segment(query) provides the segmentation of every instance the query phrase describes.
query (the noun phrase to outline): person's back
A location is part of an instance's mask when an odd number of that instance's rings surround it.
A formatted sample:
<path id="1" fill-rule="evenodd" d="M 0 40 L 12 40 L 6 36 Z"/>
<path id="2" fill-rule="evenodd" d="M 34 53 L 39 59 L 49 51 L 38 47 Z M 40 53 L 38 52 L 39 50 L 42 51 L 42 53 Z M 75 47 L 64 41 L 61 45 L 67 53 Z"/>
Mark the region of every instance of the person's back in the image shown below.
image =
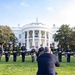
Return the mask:
<path id="1" fill-rule="evenodd" d="M 42 54 L 37 58 L 38 66 L 38 70 L 37 75 L 55 75 L 56 71 L 55 70 L 55 64 L 58 68 L 59 64 L 59 63 L 56 59 L 55 55 L 48 53 L 44 53 Z"/>

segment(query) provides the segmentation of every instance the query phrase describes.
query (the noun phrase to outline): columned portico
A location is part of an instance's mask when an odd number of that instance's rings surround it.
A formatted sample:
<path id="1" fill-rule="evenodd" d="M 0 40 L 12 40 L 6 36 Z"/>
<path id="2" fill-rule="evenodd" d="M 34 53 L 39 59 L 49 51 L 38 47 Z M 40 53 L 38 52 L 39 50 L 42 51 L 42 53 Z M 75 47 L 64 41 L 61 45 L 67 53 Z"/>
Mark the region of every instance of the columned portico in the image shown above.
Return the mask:
<path id="1" fill-rule="evenodd" d="M 21 43 L 26 43 L 26 48 L 27 48 L 27 50 L 31 50 L 32 46 L 35 46 L 36 49 L 36 46 L 38 46 L 38 49 L 40 47 L 40 44 L 42 44 L 44 48 L 45 46 L 49 46 L 50 43 L 50 35 L 49 34 L 50 33 L 50 29 L 49 26 L 46 25 L 38 22 L 31 23 L 24 26 L 22 28 L 20 28 L 20 31 L 18 30 L 16 33 L 18 32 L 18 34 L 21 34 L 22 35 L 22 38 L 18 39 L 19 42 L 21 40 L 22 42 Z M 18 31 L 19 31 L 19 32 Z"/>
<path id="2" fill-rule="evenodd" d="M 26 41 L 26 46 L 27 46 L 27 49 L 30 49 L 32 46 L 35 46 L 35 47 L 37 46 L 40 47 L 40 44 L 43 44 L 43 47 L 45 47 L 50 45 L 50 32 L 47 31 L 43 31 L 43 30 L 27 30 L 27 31 L 25 31 L 25 33 L 23 33 L 23 42 L 25 42 Z M 26 33 L 27 33 L 27 36 Z M 24 39 L 24 38 L 26 38 Z M 24 41 L 24 40 L 26 40 Z M 24 36 L 25 35 L 25 36 Z"/>

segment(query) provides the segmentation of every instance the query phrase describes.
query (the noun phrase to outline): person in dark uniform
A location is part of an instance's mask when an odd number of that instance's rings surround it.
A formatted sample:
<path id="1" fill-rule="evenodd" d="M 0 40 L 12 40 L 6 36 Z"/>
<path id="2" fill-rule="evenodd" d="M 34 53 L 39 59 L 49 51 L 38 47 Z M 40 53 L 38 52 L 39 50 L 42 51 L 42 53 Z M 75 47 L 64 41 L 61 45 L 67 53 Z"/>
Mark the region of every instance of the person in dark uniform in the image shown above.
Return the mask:
<path id="1" fill-rule="evenodd" d="M 5 59 L 7 63 L 9 60 L 10 52 L 10 48 L 8 43 L 7 46 L 6 45 L 4 52 L 5 50 Z"/>
<path id="2" fill-rule="evenodd" d="M 70 49 L 69 44 L 66 49 L 67 55 L 67 62 L 70 62 L 70 57 L 71 47 Z"/>
<path id="3" fill-rule="evenodd" d="M 30 53 L 31 53 L 32 62 L 34 62 L 36 57 L 36 51 L 33 45 Z"/>
<path id="4" fill-rule="evenodd" d="M 50 49 L 51 48 L 45 47 L 45 52 L 39 56 L 37 58 L 37 62 L 38 68 L 37 75 L 57 75 L 57 73 L 55 69 L 55 66 L 58 67 L 60 66 L 60 64 L 57 60 L 55 55 L 54 55 Z"/>
<path id="5" fill-rule="evenodd" d="M 52 44 L 50 44 L 50 48 L 53 53 L 54 49 L 54 48 Z"/>
<path id="6" fill-rule="evenodd" d="M 37 45 L 36 48 L 36 55 L 38 58 L 38 50 L 39 50 Z"/>
<path id="7" fill-rule="evenodd" d="M 1 62 L 2 50 L 2 45 L 0 43 L 0 60 Z"/>
<path id="8" fill-rule="evenodd" d="M 17 57 L 17 53 L 18 49 L 16 44 L 14 44 L 13 51 L 13 61 L 16 62 Z"/>
<path id="9" fill-rule="evenodd" d="M 58 58 L 59 62 L 62 62 L 62 50 L 61 45 L 58 45 L 57 51 L 58 53 Z"/>
<path id="10" fill-rule="evenodd" d="M 40 47 L 41 46 L 38 51 L 38 53 L 39 55 L 43 53 L 44 52 L 44 48 L 41 43 Z"/>
<path id="11" fill-rule="evenodd" d="M 22 62 L 26 61 L 25 60 L 25 57 L 27 49 L 26 48 L 25 44 L 24 42 L 22 48 L 21 46 L 22 54 Z"/>

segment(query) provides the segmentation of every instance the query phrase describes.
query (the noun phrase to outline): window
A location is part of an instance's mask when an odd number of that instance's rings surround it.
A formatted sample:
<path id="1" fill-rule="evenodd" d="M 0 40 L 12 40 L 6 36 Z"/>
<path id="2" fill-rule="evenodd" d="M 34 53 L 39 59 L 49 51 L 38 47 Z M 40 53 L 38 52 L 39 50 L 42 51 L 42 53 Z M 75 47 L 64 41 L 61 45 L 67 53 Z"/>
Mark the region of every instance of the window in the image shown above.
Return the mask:
<path id="1" fill-rule="evenodd" d="M 48 42 L 47 45 L 48 47 Z"/>
<path id="2" fill-rule="evenodd" d="M 30 38 L 34 37 L 32 35 L 32 31 L 30 31 L 29 34 L 29 38 Z"/>
<path id="3" fill-rule="evenodd" d="M 38 33 L 35 33 L 35 37 L 38 37 Z"/>
<path id="4" fill-rule="evenodd" d="M 32 42 L 30 42 L 30 48 L 32 48 Z"/>
<path id="5" fill-rule="evenodd" d="M 44 38 L 45 38 L 44 34 L 41 34 L 41 37 Z"/>
<path id="6" fill-rule="evenodd" d="M 27 32 L 25 32 L 25 38 L 27 38 Z"/>
<path id="7" fill-rule="evenodd" d="M 19 47 L 21 47 L 21 43 L 19 41 Z"/>
<path id="8" fill-rule="evenodd" d="M 46 35 L 47 37 L 48 40 L 48 34 Z"/>

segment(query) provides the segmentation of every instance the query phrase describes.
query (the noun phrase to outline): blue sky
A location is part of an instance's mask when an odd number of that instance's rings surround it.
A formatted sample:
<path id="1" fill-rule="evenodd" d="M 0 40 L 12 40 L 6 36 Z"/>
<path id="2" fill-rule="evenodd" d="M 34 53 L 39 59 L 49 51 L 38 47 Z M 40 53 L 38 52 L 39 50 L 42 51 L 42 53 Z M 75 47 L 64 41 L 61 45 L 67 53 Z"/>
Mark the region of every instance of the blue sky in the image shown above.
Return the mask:
<path id="1" fill-rule="evenodd" d="M 13 27 L 17 26 L 19 23 L 21 27 L 22 26 L 29 23 L 34 22 L 36 22 L 36 17 L 38 17 L 38 21 L 49 25 L 52 26 L 54 24 L 56 24 L 56 26 L 59 26 L 63 24 L 70 24 L 70 26 L 74 26 L 75 24 L 75 20 L 74 22 L 75 18 L 75 0 L 0 0 L 0 25 L 7 25 Z"/>

